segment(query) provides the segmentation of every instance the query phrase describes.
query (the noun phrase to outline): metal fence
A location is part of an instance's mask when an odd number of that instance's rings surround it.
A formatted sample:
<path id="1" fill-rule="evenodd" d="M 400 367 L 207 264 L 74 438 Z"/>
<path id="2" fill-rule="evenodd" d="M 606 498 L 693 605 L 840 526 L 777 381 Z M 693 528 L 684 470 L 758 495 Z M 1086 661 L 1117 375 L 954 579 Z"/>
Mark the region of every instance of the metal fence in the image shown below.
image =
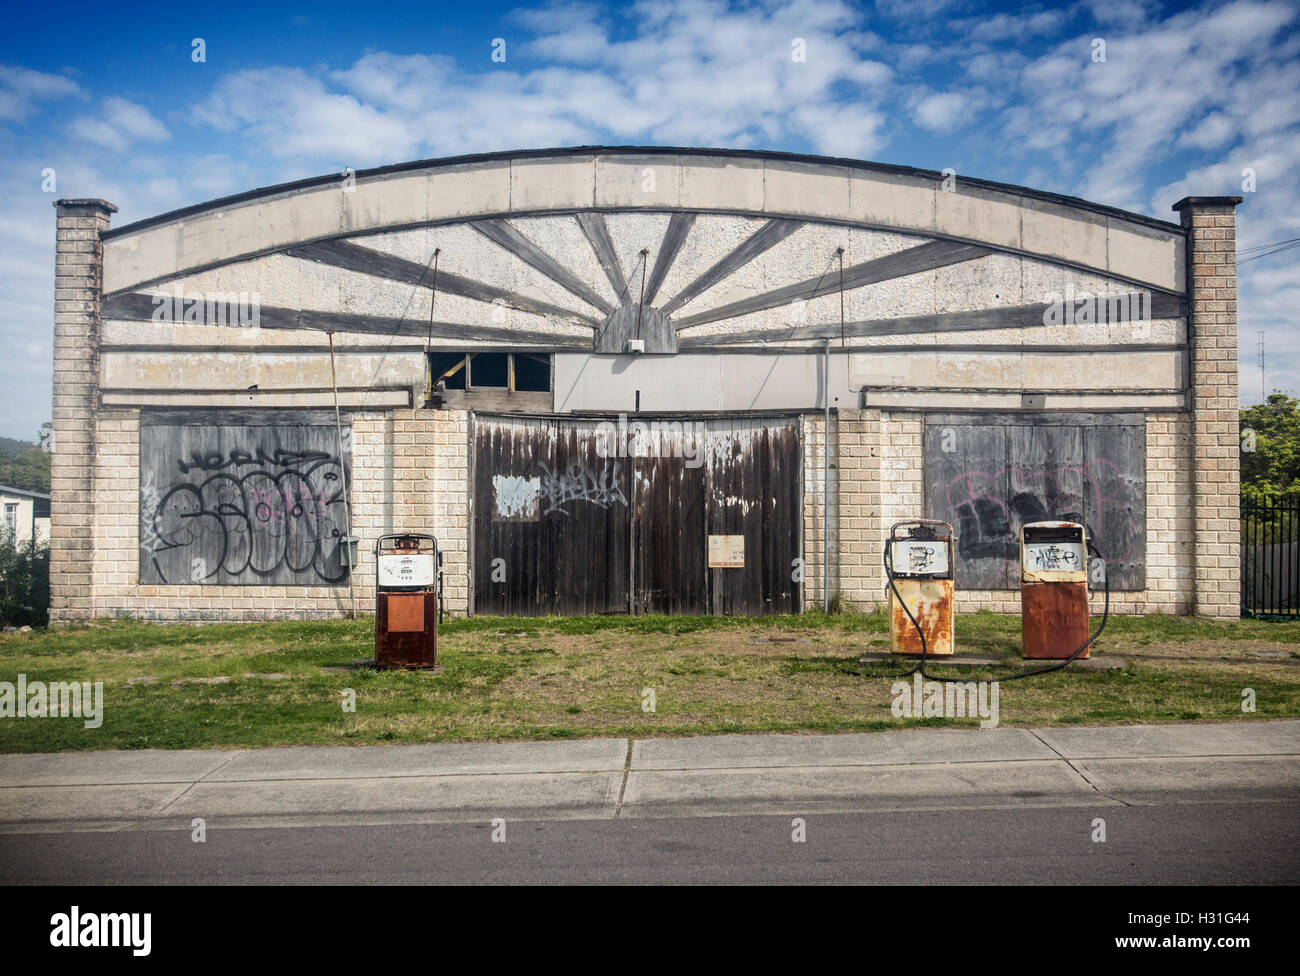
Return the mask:
<path id="1" fill-rule="evenodd" d="M 1241 511 L 1241 607 L 1243 616 L 1300 618 L 1300 506 L 1243 505 Z"/>

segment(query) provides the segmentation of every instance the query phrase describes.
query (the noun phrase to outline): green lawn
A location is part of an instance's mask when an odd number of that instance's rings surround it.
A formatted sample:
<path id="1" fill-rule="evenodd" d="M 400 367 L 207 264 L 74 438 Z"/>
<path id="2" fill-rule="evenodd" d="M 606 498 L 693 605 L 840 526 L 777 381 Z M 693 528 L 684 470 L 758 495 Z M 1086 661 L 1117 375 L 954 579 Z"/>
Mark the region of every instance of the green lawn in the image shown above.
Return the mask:
<path id="1" fill-rule="evenodd" d="M 864 651 L 888 650 L 887 624 L 882 614 L 806 615 L 755 620 L 693 617 L 480 618 L 445 621 L 439 650 L 443 673 L 323 670 L 373 656 L 373 621 L 288 622 L 191 626 L 117 622 L 65 630 L 0 634 L 0 681 L 103 681 L 104 724 L 91 730 L 74 718 L 0 718 L 0 752 L 527 739 L 613 735 L 637 736 L 766 731 L 862 731 L 925 725 L 975 726 L 977 719 L 895 719 L 890 713 L 890 686 L 899 664 L 859 662 Z M 1002 726 L 1267 719 L 1300 716 L 1300 623 L 1216 622 L 1153 616 L 1113 617 L 1093 653 L 1124 658 L 1129 666 L 1109 671 L 1073 670 L 1001 685 L 1000 716 Z M 1004 657 L 1001 668 L 938 668 L 974 679 L 1004 677 L 1019 666 L 1019 617 L 979 613 L 957 618 L 958 651 Z M 1244 688 L 1255 689 L 1257 713 L 1241 713 Z M 356 711 L 346 713 L 341 705 L 346 689 L 355 692 Z M 644 689 L 654 689 L 655 712 L 642 710 Z M 229 677 L 223 684 L 194 681 Z"/>

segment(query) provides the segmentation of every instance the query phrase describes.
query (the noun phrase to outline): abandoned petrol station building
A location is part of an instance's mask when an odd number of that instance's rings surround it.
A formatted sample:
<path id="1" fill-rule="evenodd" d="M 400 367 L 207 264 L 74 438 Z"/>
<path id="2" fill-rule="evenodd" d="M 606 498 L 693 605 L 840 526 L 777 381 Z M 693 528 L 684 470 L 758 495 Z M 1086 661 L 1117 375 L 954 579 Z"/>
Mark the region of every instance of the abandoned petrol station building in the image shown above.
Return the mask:
<path id="1" fill-rule="evenodd" d="M 425 161 L 271 187 L 111 229 L 112 204 L 87 198 L 57 202 L 52 529 L 52 621 L 121 615 L 170 620 L 337 616 L 352 608 L 344 537 L 361 540 L 352 588 L 360 611 L 374 610 L 374 540 L 385 531 L 432 532 L 445 553 L 445 602 L 450 613 L 789 613 L 831 601 L 867 609 L 884 600 L 883 539 L 895 520 L 941 518 L 956 526 L 958 607 L 1019 611 L 1016 539 L 1021 523 L 1050 518 L 1084 522 L 1106 560 L 1114 610 L 1238 615 L 1237 345 L 1234 211 L 1238 197 L 1184 198 L 1175 224 L 1048 193 L 894 166 L 751 151 L 577 148 Z"/>

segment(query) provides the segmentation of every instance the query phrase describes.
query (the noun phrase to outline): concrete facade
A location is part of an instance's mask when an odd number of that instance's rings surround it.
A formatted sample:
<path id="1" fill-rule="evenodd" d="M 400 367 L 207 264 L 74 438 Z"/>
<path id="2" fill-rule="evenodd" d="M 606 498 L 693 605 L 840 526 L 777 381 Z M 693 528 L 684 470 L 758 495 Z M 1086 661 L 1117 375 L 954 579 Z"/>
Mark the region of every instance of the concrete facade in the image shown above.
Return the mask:
<path id="1" fill-rule="evenodd" d="M 594 415 L 656 411 L 799 414 L 802 434 L 804 606 L 822 605 L 824 541 L 829 533 L 831 601 L 867 610 L 883 600 L 882 538 L 895 521 L 927 515 L 926 417 L 934 411 L 1017 416 L 1137 416 L 1145 451 L 1124 478 L 1141 483 L 1140 587 L 1111 593 L 1115 610 L 1235 616 L 1238 608 L 1235 270 L 1232 199 L 1196 197 L 1182 202 L 1179 225 L 1027 190 L 959 179 L 950 191 L 940 173 L 774 154 L 647 150 L 558 150 L 414 164 L 357 174 L 352 187 L 328 177 L 215 202 L 109 231 L 110 203 L 74 199 L 57 203 L 52 573 L 54 622 L 126 615 L 168 620 L 335 616 L 352 610 L 348 584 L 226 585 L 210 581 L 144 582 L 142 425 L 158 411 L 189 411 L 206 418 L 334 407 L 335 389 L 349 435 L 352 532 L 362 539 L 354 586 L 358 613 L 373 610 L 373 539 L 392 530 L 432 531 L 444 547 L 447 609 L 460 614 L 472 608 L 470 462 L 474 410 L 502 411 L 507 394 L 466 391 L 450 406 L 427 405 L 425 352 L 525 352 L 551 356 L 550 399 L 519 399 L 521 413 Z M 678 350 L 667 354 L 595 354 L 593 340 L 641 306 L 667 318 Z M 1143 293 L 1145 316 L 1060 316 L 1057 304 Z M 1019 611 L 1016 589 L 958 588 L 958 607 Z M 830 484 L 823 483 L 829 397 Z M 440 286 L 431 287 L 435 251 Z"/>

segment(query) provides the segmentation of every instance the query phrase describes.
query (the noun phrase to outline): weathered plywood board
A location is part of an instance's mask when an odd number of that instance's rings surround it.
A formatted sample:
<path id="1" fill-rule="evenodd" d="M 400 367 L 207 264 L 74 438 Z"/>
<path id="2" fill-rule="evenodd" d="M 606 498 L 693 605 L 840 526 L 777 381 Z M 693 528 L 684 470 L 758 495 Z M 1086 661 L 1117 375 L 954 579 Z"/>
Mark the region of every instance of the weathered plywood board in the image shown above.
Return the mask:
<path id="1" fill-rule="evenodd" d="M 1029 522 L 1051 520 L 1081 522 L 1088 528 L 1089 536 L 1106 559 L 1112 591 L 1145 589 L 1145 425 L 1140 415 L 1082 416 L 1060 415 L 989 415 L 933 414 L 926 417 L 924 443 L 926 516 L 952 522 L 956 535 L 958 585 L 964 589 L 1018 589 L 1018 540 L 1020 527 Z"/>
<path id="2" fill-rule="evenodd" d="M 1010 495 L 1005 430 L 999 427 L 956 423 L 940 427 L 926 424 L 924 442 L 926 517 L 948 521 L 953 525 L 957 552 L 956 579 L 962 589 L 999 589 L 1008 586 L 1008 563 L 1014 566 L 1014 531 L 1008 501 Z"/>
<path id="3" fill-rule="evenodd" d="M 1146 463 L 1144 423 L 1134 423 L 1121 426 L 1094 426 L 1085 429 L 1085 452 L 1090 461 L 1085 470 L 1084 486 L 1089 529 L 1094 543 L 1105 558 L 1112 590 L 1145 589 Z"/>

